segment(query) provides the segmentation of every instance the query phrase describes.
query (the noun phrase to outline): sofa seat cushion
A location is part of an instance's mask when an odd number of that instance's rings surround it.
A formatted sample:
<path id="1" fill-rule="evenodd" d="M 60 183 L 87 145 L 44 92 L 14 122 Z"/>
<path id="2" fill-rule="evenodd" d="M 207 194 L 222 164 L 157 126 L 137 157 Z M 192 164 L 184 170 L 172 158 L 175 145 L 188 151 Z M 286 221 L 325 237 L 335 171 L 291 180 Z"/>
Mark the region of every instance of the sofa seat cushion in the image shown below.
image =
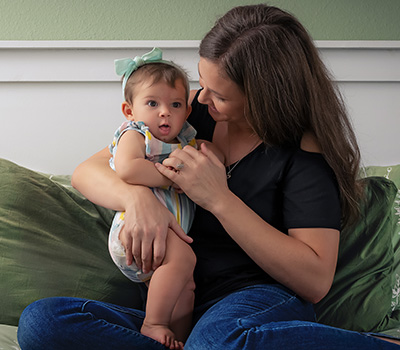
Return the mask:
<path id="1" fill-rule="evenodd" d="M 20 349 L 17 338 L 17 327 L 8 325 L 0 324 L 0 349 L 3 350 L 20 350 Z"/>

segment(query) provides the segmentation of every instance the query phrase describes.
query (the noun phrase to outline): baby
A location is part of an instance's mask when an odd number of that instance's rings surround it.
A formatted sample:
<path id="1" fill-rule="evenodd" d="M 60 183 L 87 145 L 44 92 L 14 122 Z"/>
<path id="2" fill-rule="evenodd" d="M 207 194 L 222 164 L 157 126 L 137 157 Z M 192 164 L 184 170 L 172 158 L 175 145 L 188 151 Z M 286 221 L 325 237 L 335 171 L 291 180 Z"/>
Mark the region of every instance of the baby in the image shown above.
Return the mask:
<path id="1" fill-rule="evenodd" d="M 195 206 L 186 195 L 174 187 L 170 180 L 160 174 L 153 163 L 163 161 L 175 149 L 188 145 L 196 147 L 195 131 L 186 120 L 192 109 L 188 104 L 189 88 L 187 76 L 181 68 L 171 62 L 162 60 L 162 51 L 155 47 L 151 52 L 133 59 L 116 60 L 116 69 L 118 74 L 123 75 L 123 88 L 125 100 L 122 105 L 122 111 L 127 119 L 117 130 L 110 148 L 111 155 L 110 165 L 123 180 L 131 184 L 149 186 L 157 197 L 174 215 L 186 233 L 189 231 L 194 215 Z M 170 229 L 167 235 L 166 254 L 161 266 L 153 272 L 145 274 L 134 264 L 127 266 L 124 248 L 119 239 L 119 234 L 124 222 L 124 212 L 117 212 L 114 218 L 109 237 L 109 249 L 114 262 L 127 277 L 136 282 L 147 282 L 148 292 L 145 320 L 141 329 L 141 333 L 158 341 L 171 349 L 183 349 L 183 343 L 191 330 L 191 317 L 194 301 L 194 289 L 193 272 L 196 260 L 193 250 Z"/>

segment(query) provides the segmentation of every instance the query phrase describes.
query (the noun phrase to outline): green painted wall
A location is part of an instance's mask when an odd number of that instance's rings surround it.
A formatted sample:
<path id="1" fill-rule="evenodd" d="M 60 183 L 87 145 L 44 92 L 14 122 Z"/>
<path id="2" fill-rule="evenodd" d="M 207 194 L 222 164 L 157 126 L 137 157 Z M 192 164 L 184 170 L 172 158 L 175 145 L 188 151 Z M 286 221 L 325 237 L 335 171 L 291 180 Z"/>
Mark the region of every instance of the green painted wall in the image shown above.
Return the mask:
<path id="1" fill-rule="evenodd" d="M 263 1 L 241 0 L 0 0 L 0 40 L 199 40 L 209 29 L 218 17 L 234 6 L 248 4 L 255 4 Z M 267 3 L 286 9 L 296 15 L 308 29 L 315 40 L 400 40 L 400 0 L 272 0 Z"/>

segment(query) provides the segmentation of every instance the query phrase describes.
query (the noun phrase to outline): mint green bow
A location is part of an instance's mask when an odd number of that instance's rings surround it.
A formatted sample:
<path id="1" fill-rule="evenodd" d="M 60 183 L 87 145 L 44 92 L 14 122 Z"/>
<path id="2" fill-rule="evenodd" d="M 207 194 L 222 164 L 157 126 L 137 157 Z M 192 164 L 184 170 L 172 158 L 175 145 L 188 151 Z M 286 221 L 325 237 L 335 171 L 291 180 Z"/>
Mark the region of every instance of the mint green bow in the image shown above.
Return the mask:
<path id="1" fill-rule="evenodd" d="M 141 56 L 137 56 L 133 59 L 129 58 L 118 59 L 114 61 L 116 73 L 121 76 L 123 76 L 122 88 L 123 94 L 125 89 L 126 83 L 129 78 L 134 71 L 145 64 L 150 63 L 164 62 L 162 59 L 162 53 L 161 49 L 155 47 L 149 52 Z"/>

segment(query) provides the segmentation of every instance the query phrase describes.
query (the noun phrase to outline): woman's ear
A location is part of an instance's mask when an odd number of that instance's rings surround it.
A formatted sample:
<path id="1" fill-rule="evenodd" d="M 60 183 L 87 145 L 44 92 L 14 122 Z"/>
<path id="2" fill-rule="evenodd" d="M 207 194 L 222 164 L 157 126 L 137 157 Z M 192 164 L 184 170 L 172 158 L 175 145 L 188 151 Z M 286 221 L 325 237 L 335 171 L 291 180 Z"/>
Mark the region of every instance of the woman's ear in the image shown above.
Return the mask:
<path id="1" fill-rule="evenodd" d="M 125 100 L 122 104 L 122 111 L 126 118 L 131 121 L 134 121 L 133 110 L 133 106 L 127 102 Z"/>

